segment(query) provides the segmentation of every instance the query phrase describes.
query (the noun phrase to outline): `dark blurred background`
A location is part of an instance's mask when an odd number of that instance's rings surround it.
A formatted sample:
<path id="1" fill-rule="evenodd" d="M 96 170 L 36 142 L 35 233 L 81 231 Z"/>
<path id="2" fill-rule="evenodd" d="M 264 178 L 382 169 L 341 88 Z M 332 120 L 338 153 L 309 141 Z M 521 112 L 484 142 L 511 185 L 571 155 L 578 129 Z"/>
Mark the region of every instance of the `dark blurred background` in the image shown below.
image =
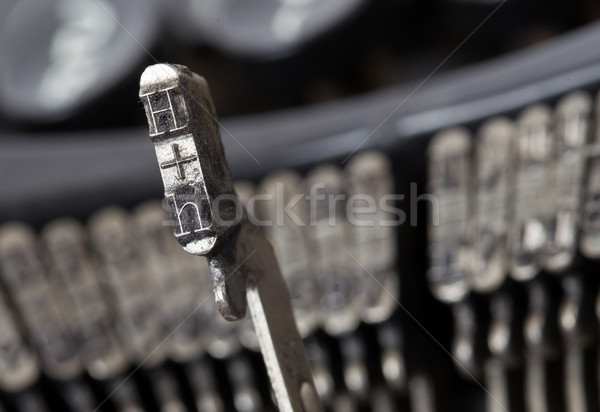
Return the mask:
<path id="1" fill-rule="evenodd" d="M 251 0 L 179 0 L 173 1 L 151 0 L 2 0 L 0 7 L 0 122 L 2 131 L 24 131 L 29 132 L 118 128 L 145 125 L 145 118 L 136 99 L 139 75 L 145 66 L 156 61 L 184 64 L 208 79 L 220 117 L 225 117 L 257 113 L 338 100 L 421 79 L 428 75 L 475 30 L 474 34 L 439 68 L 439 72 L 455 69 L 540 42 L 593 21 L 600 15 L 600 6 L 592 1 L 507 0 L 491 17 L 481 24 L 502 2 L 492 0 Z"/>
<path id="2" fill-rule="evenodd" d="M 256 180 L 273 170 L 291 167 L 306 169 L 324 161 L 345 159 L 349 154 L 372 146 L 408 156 L 407 165 L 422 158 L 423 151 L 398 151 L 398 143 L 455 124 L 472 124 L 488 116 L 517 110 L 536 101 L 552 99 L 574 87 L 590 87 L 599 77 L 582 73 L 598 61 L 595 45 L 600 7 L 594 1 L 488 0 L 173 0 L 0 0 L 0 182 L 6 195 L 0 197 L 0 220 L 21 219 L 37 225 L 63 215 L 85 217 L 98 208 L 113 203 L 131 206 L 150 197 L 160 197 L 160 183 L 151 148 L 146 139 L 146 119 L 137 95 L 139 76 L 147 65 L 162 62 L 185 64 L 208 80 L 219 116 L 226 129 L 221 132 L 234 177 Z M 536 84 L 562 75 L 556 84 Z M 457 112 L 448 109 L 461 105 Z"/>

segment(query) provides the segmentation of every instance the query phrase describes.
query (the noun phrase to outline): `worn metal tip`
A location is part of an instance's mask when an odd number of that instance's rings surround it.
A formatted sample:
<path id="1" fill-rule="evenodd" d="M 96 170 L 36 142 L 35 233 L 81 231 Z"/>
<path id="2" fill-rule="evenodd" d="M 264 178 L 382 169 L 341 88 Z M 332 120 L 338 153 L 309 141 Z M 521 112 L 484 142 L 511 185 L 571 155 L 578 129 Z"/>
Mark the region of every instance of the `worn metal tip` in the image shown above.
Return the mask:
<path id="1" fill-rule="evenodd" d="M 176 66 L 165 64 L 156 64 L 147 67 L 142 74 L 140 80 L 140 95 L 146 94 L 159 88 L 159 86 L 175 86 L 179 80 L 180 69 Z"/>

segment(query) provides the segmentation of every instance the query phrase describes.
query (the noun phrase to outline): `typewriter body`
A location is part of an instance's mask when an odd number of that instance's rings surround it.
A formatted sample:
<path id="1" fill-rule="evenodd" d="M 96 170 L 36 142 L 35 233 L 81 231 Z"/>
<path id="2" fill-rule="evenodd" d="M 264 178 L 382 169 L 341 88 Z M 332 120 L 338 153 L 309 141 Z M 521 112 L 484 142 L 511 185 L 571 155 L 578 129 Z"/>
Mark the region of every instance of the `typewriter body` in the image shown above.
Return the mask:
<path id="1" fill-rule="evenodd" d="M 177 128 L 175 95 L 165 88 L 162 99 L 138 93 L 139 78 L 146 66 L 165 61 L 184 64 L 208 81 L 235 193 L 249 220 L 269 238 L 284 279 L 320 401 L 327 411 L 459 411 L 596 412 L 600 410 L 598 263 L 600 256 L 600 24 L 600 8 L 590 2 L 542 4 L 536 1 L 338 1 L 212 1 L 25 0 L 0 2 L 0 352 L 0 410 L 24 412 L 158 411 L 163 412 L 278 411 L 256 333 L 248 318 L 229 323 L 218 313 L 208 260 L 185 253 L 174 238 L 189 234 L 178 216 L 196 213 L 198 228 L 205 228 L 201 207 L 175 203 L 175 210 L 162 195 L 161 177 L 170 172 L 175 180 L 197 175 L 194 156 L 183 143 L 159 150 L 160 165 L 148 137 L 144 104 L 150 121 L 150 135 Z"/>

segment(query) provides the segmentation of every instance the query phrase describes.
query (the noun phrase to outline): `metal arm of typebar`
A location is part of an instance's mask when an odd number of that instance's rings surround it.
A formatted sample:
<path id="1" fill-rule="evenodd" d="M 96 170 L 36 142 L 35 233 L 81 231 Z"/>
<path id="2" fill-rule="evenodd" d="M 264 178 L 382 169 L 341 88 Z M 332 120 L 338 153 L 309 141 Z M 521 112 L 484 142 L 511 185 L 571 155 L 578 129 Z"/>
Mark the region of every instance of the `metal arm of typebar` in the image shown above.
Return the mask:
<path id="1" fill-rule="evenodd" d="M 242 319 L 248 306 L 279 409 L 286 412 L 318 411 L 322 409 L 313 381 L 310 369 L 294 319 L 289 294 L 281 274 L 273 251 L 260 229 L 249 222 L 235 194 L 232 180 L 220 138 L 219 125 L 206 81 L 183 66 L 162 64 L 147 67 L 140 80 L 140 97 L 144 104 L 165 190 L 165 198 L 174 226 L 175 238 L 188 253 L 206 256 L 210 266 L 216 302 L 223 317 L 231 321 Z"/>

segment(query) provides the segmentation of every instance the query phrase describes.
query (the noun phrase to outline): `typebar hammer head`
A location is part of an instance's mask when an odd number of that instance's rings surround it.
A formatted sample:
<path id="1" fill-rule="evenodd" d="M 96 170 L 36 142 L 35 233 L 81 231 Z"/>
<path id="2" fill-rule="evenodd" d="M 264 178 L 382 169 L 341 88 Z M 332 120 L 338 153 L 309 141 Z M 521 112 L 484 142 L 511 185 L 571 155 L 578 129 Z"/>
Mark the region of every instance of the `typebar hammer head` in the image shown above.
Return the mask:
<path id="1" fill-rule="evenodd" d="M 220 250 L 227 247 L 226 238 L 235 231 L 236 225 L 222 222 L 235 222 L 236 204 L 232 180 L 219 135 L 219 127 L 207 83 L 204 79 L 181 65 L 157 64 L 148 67 L 143 73 L 140 80 L 140 97 L 144 105 L 148 120 L 150 138 L 154 144 L 164 186 L 165 199 L 174 227 L 174 235 L 182 247 L 191 254 L 212 256 L 220 254 Z M 239 272 L 225 276 L 212 271 L 213 288 L 218 309 L 228 321 L 244 318 L 246 311 L 246 280 L 243 273 Z"/>
<path id="2" fill-rule="evenodd" d="M 150 138 L 154 144 L 164 186 L 165 198 L 174 227 L 175 237 L 185 250 L 195 255 L 205 255 L 211 252 L 234 226 L 221 223 L 234 221 L 236 214 L 233 184 L 221 141 L 216 114 L 206 81 L 183 65 L 157 64 L 148 67 L 141 75 L 139 96 L 143 103 L 148 120 Z"/>

